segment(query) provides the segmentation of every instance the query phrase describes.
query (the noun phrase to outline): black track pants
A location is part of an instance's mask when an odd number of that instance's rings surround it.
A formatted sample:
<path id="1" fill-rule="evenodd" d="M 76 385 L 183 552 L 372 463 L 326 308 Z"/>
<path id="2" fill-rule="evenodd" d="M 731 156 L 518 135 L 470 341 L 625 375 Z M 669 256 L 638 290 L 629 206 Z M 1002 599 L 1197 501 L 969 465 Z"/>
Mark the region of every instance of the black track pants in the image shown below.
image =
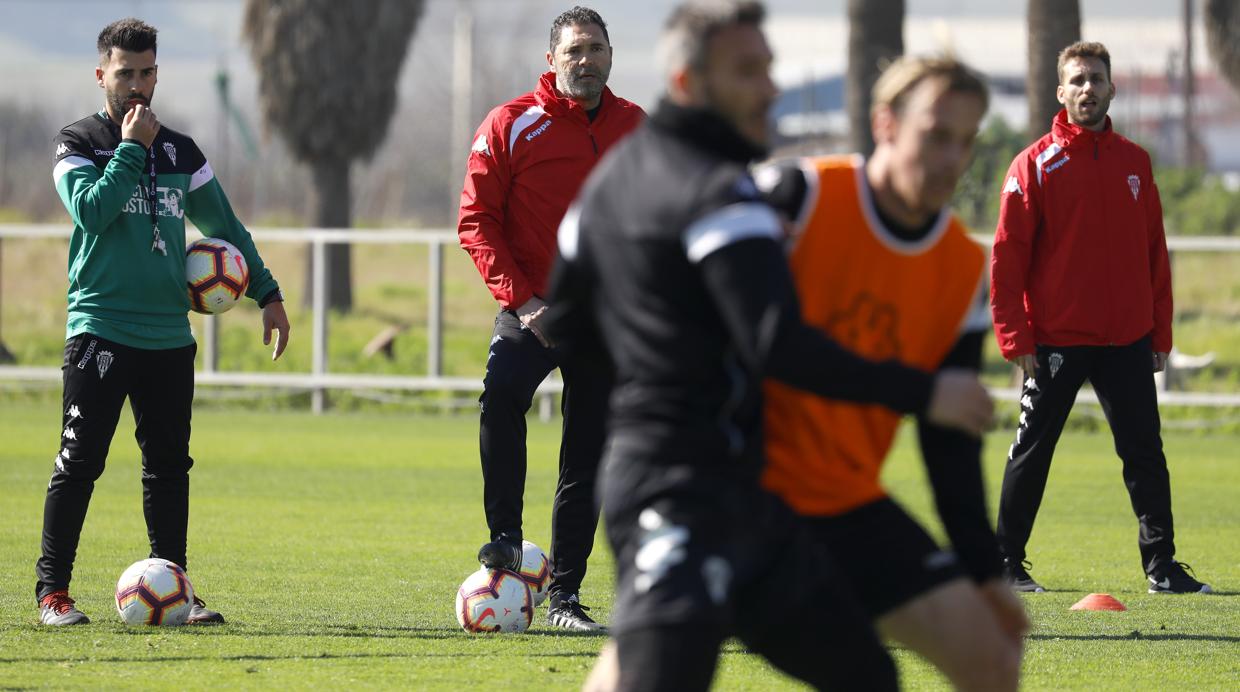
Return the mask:
<path id="1" fill-rule="evenodd" d="M 1138 540 L 1143 567 L 1147 573 L 1173 558 L 1175 552 L 1169 476 L 1160 433 L 1160 420 L 1153 377 L 1151 343 L 1148 337 L 1130 345 L 1111 347 L 1062 347 L 1038 346 L 1036 355 L 1038 367 L 1035 378 L 1026 380 L 1022 392 L 1021 422 L 1006 465 L 999 506 L 997 536 L 1005 556 L 1021 561 L 1043 496 L 1055 447 L 1080 387 L 1087 379 L 1093 385 L 1112 431 L 1116 451 L 1122 462 L 1122 473 L 1139 526 Z"/>
<path id="2" fill-rule="evenodd" d="M 538 385 L 559 364 L 554 350 L 545 348 L 512 312 L 504 310 L 496 317 L 480 404 L 480 447 L 484 486 L 484 509 L 492 541 L 502 535 L 521 540 L 523 497 L 527 470 L 526 417 Z M 559 474 L 552 514 L 550 557 L 552 569 L 552 593 L 577 593 L 584 578 L 587 560 L 592 551 L 599 513 L 594 492 L 604 437 L 609 381 L 605 375 L 583 367 L 576 369 L 563 367 L 564 391 L 562 399 L 563 428 L 559 459 Z"/>
<path id="3" fill-rule="evenodd" d="M 81 532 L 96 479 L 101 476 L 123 404 L 127 396 L 136 422 L 135 435 L 142 457 L 143 508 L 153 557 L 163 558 L 185 567 L 189 485 L 188 472 L 194 461 L 188 456 L 194 380 L 193 368 L 196 345 L 166 350 L 136 349 L 84 333 L 66 341 L 63 371 L 63 421 L 60 447 L 46 495 L 42 541 L 42 555 L 36 563 L 37 597 L 68 588 Z"/>

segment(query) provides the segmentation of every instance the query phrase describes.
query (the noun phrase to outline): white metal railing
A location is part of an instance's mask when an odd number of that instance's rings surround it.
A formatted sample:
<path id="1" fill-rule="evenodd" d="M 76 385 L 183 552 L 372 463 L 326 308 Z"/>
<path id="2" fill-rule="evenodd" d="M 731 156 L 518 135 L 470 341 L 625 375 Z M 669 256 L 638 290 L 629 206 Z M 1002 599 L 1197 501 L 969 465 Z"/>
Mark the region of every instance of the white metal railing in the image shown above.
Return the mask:
<path id="1" fill-rule="evenodd" d="M 257 244 L 303 243 L 311 245 L 312 301 L 312 355 L 310 372 L 282 374 L 219 371 L 215 316 L 206 316 L 204 322 L 202 370 L 196 373 L 196 384 L 211 386 L 257 386 L 311 391 L 313 409 L 316 413 L 324 411 L 327 389 L 394 389 L 410 391 L 481 391 L 482 378 L 442 376 L 443 274 L 443 246 L 457 244 L 457 233 L 452 229 L 402 230 L 382 230 L 270 228 L 250 231 Z M 366 244 L 426 244 L 428 251 L 427 374 L 423 376 L 333 374 L 328 372 L 327 347 L 329 332 L 326 287 L 326 246 L 333 243 Z M 0 238 L 70 238 L 72 230 L 64 225 L 32 225 L 0 224 Z M 0 365 L 0 380 L 48 381 L 60 379 L 60 368 Z M 549 377 L 540 387 L 542 412 L 546 417 L 550 403 L 546 396 L 562 390 L 562 382 Z M 198 232 L 191 228 L 190 237 L 198 237 Z"/>
<path id="2" fill-rule="evenodd" d="M 482 378 L 442 376 L 443 270 L 443 246 L 456 246 L 458 234 L 452 229 L 404 230 L 374 230 L 274 228 L 251 230 L 256 243 L 310 243 L 312 250 L 312 360 L 310 373 L 273 374 L 218 371 L 214 317 L 206 317 L 203 350 L 203 369 L 196 374 L 196 384 L 211 386 L 254 386 L 311 391 L 313 411 L 322 412 L 328 389 L 392 389 L 410 391 L 481 391 Z M 333 243 L 366 244 L 426 244 L 428 249 L 427 375 L 419 376 L 333 374 L 328 371 L 327 344 L 329 336 L 326 285 L 326 245 Z M 1240 393 L 1206 393 L 1159 391 L 1159 400 L 1163 404 L 1216 407 L 1240 407 Z M 1240 237 L 1168 237 L 1168 251 L 1240 252 Z M 0 238 L 69 238 L 72 230 L 64 225 L 34 225 L 0 224 Z M 0 365 L 0 380 L 53 381 L 61 379 L 60 368 Z M 542 414 L 549 414 L 549 394 L 562 391 L 562 382 L 549 378 L 540 385 Z M 1011 388 L 992 388 L 991 394 L 1002 401 L 1019 401 L 1020 390 Z M 982 245 L 990 245 L 991 236 L 974 233 L 973 238 Z M 1079 398 L 1084 401 L 1097 401 L 1092 392 L 1084 389 Z"/>

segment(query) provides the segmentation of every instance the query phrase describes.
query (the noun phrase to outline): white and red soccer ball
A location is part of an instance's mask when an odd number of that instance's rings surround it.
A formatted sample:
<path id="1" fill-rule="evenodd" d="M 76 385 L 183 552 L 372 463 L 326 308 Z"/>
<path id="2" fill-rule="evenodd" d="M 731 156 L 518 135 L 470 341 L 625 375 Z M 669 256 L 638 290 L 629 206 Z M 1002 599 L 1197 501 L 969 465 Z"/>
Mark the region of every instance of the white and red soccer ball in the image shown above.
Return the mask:
<path id="1" fill-rule="evenodd" d="M 492 632 L 515 633 L 525 632 L 532 622 L 534 607 L 533 597 L 528 584 L 522 576 L 509 570 L 482 568 L 467 577 L 458 590 L 456 598 L 456 614 L 458 622 L 464 630 L 471 632 Z"/>
<path id="2" fill-rule="evenodd" d="M 193 588 L 184 570 L 177 564 L 158 558 L 149 558 L 135 563 L 124 571 L 117 582 L 115 597 L 117 609 L 123 622 L 130 625 L 181 625 L 185 623 L 194 602 Z"/>
<path id="3" fill-rule="evenodd" d="M 526 581 L 530 589 L 533 600 L 535 606 L 541 605 L 547 598 L 551 581 L 551 570 L 547 556 L 537 545 L 525 539 L 523 545 L 522 561 L 519 571 L 520 576 Z"/>
<path id="4" fill-rule="evenodd" d="M 218 314 L 228 311 L 244 296 L 250 277 L 249 271 L 244 258 L 238 249 L 230 243 L 220 239 L 207 237 L 195 241 L 186 248 L 186 274 L 187 288 L 192 310 L 204 314 Z"/>

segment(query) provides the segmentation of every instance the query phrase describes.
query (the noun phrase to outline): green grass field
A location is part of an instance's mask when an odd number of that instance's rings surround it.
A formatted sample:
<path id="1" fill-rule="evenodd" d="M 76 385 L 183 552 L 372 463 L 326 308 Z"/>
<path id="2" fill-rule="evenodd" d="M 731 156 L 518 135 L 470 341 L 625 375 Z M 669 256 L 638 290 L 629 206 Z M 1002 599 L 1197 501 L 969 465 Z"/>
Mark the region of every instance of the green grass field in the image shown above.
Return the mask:
<path id="1" fill-rule="evenodd" d="M 147 550 L 140 505 L 139 463 L 130 421 L 124 419 L 113 443 L 109 467 L 96 489 L 78 557 L 72 594 L 94 622 L 81 628 L 40 629 L 32 591 L 45 485 L 59 432 L 58 404 L 50 397 L 0 394 L 0 689 L 125 688 L 349 688 L 459 689 L 476 686 L 534 690 L 578 688 L 604 639 L 549 630 L 538 611 L 533 629 L 524 635 L 478 636 L 461 632 L 453 616 L 454 589 L 475 567 L 475 549 L 485 539 L 474 417 L 423 417 L 377 413 L 328 415 L 205 409 L 196 414 L 190 541 L 191 576 L 206 601 L 230 618 L 224 627 L 157 630 L 121 626 L 110 601 L 116 577 Z M 1240 437 L 1168 434 L 1180 555 L 1222 594 L 1210 596 L 1147 596 L 1135 546 L 1136 528 L 1107 436 L 1075 432 L 1063 440 L 1030 552 L 1036 575 L 1052 592 L 1025 599 L 1035 625 L 1028 641 L 1024 678 L 1028 689 L 1235 689 L 1240 678 L 1240 470 L 1235 452 Z M 526 535 L 546 547 L 558 424 L 531 423 Z M 718 690 L 762 690 L 798 687 L 735 644 L 729 644 L 716 680 Z M 889 468 L 888 485 L 917 515 L 928 516 L 929 498 L 907 434 Z M 612 562 L 601 538 L 582 594 L 601 621 L 610 619 Z M 906 689 L 942 689 L 945 683 L 934 671 L 906 651 L 894 650 Z M 1110 592 L 1130 607 L 1125 613 L 1070 612 L 1067 608 L 1087 592 Z M 996 488 L 1008 434 L 998 432 L 988 441 L 988 480 Z"/>

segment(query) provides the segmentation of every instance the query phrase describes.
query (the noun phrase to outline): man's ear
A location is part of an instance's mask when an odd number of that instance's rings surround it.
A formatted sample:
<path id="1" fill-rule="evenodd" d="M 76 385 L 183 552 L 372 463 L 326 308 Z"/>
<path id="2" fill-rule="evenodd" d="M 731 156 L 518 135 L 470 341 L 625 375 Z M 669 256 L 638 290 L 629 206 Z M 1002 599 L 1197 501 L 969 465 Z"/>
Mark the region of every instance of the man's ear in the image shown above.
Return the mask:
<path id="1" fill-rule="evenodd" d="M 104 69 L 100 66 L 95 66 L 95 75 L 98 86 L 105 89 L 104 76 Z"/>
<path id="2" fill-rule="evenodd" d="M 690 68 L 686 67 L 672 72 L 668 77 L 668 95 L 674 103 L 681 105 L 693 105 L 696 101 L 697 78 Z"/>
<path id="3" fill-rule="evenodd" d="M 550 51 L 546 51 L 546 59 L 548 66 L 554 69 L 555 66 L 554 61 L 554 54 Z"/>
<path id="4" fill-rule="evenodd" d="M 874 108 L 871 117 L 871 123 L 872 137 L 875 143 L 884 142 L 889 141 L 894 138 L 895 132 L 898 126 L 898 120 L 894 112 L 889 105 L 883 105 Z"/>
<path id="5" fill-rule="evenodd" d="M 1058 85 L 1056 89 L 1056 98 L 1058 102 L 1062 105 L 1067 106 L 1064 94 L 1064 88 L 1062 85 Z"/>

